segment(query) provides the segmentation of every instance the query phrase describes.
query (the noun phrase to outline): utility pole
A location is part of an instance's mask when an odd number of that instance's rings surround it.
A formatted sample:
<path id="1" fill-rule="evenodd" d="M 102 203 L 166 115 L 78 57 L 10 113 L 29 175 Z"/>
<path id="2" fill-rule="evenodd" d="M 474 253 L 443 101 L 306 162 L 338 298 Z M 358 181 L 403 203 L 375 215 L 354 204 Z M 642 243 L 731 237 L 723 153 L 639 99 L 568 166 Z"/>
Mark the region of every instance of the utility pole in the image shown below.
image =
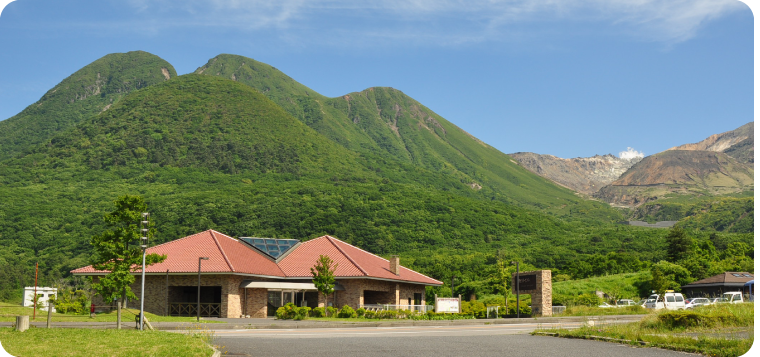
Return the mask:
<path id="1" fill-rule="evenodd" d="M 200 315 L 200 301 L 201 293 L 200 295 L 201 285 L 201 261 L 204 260 L 209 260 L 209 258 L 207 257 L 199 257 L 198 264 L 198 280 L 197 301 L 197 320 L 199 323 Z"/>
<path id="2" fill-rule="evenodd" d="M 516 308 L 517 316 L 518 320 L 520 317 L 520 298 L 519 277 L 519 262 L 511 262 L 516 265 L 516 283 L 517 303 Z"/>
<path id="3" fill-rule="evenodd" d="M 142 259 L 141 284 L 140 310 L 140 314 L 139 329 L 142 331 L 144 327 L 144 319 L 145 321 L 144 312 L 144 308 L 145 274 L 145 269 L 146 251 L 148 242 L 149 230 L 149 213 L 145 212 L 146 213 L 142 213 L 141 228 L 141 237 Z"/>
<path id="4" fill-rule="evenodd" d="M 33 316 L 33 320 L 37 319 L 36 318 L 37 298 L 37 294 L 38 274 L 38 262 L 36 262 L 35 269 L 35 283 L 33 301 L 34 305 Z"/>

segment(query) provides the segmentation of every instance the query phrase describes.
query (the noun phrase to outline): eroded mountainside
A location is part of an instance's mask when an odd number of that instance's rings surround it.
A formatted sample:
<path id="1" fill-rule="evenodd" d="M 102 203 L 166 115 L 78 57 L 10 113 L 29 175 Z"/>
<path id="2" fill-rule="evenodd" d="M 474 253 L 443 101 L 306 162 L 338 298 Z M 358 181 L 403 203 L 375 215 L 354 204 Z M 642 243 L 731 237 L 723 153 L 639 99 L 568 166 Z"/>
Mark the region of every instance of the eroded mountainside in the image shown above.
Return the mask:
<path id="1" fill-rule="evenodd" d="M 704 140 L 697 143 L 681 145 L 667 150 L 697 150 L 719 152 L 723 152 L 731 156 L 744 163 L 748 163 L 753 166 L 754 160 L 754 122 L 750 122 L 734 130 L 718 134 L 712 135 Z"/>
<path id="2" fill-rule="evenodd" d="M 707 195 L 733 193 L 753 189 L 754 169 L 723 153 L 711 151 L 683 150 L 668 150 L 645 158 L 625 172 L 620 178 L 597 192 L 594 196 L 610 203 L 628 206 L 635 206 L 674 194 L 686 194 Z"/>
<path id="3" fill-rule="evenodd" d="M 524 167 L 537 174 L 575 191 L 590 195 L 619 178 L 627 170 L 637 162 L 641 160 L 640 158 L 628 159 L 622 159 L 611 154 L 601 156 L 597 155 L 592 157 L 567 159 L 527 152 L 509 154 Z"/>

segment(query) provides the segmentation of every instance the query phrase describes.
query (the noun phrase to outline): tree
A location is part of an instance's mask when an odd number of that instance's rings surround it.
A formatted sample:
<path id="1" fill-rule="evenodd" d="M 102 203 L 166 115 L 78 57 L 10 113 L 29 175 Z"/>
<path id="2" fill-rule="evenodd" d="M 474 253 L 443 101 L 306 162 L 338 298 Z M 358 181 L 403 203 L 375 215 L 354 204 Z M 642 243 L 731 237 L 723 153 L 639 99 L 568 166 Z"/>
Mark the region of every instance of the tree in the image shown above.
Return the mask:
<path id="1" fill-rule="evenodd" d="M 332 259 L 328 256 L 324 255 L 320 255 L 314 266 L 310 270 L 313 277 L 313 282 L 318 291 L 323 294 L 325 301 L 325 308 L 327 305 L 327 295 L 333 293 L 335 280 L 334 273 L 338 265 L 337 263 L 333 265 Z"/>
<path id="2" fill-rule="evenodd" d="M 667 256 L 670 262 L 676 262 L 686 257 L 692 249 L 693 242 L 691 236 L 690 238 L 682 228 L 675 226 L 670 231 L 666 237 L 666 241 L 668 245 L 667 252 Z"/>
<path id="3" fill-rule="evenodd" d="M 115 200 L 115 211 L 105 214 L 104 219 L 109 229 L 100 234 L 92 237 L 91 244 L 94 248 L 94 256 L 92 260 L 93 269 L 109 271 L 108 274 L 100 278 L 98 282 L 92 284 L 92 288 L 108 302 L 121 298 L 122 305 L 127 298 L 137 299 L 129 286 L 135 282 L 135 277 L 132 273 L 140 270 L 142 261 L 142 251 L 138 244 L 129 244 L 140 239 L 140 222 L 142 218 L 142 213 L 147 211 L 147 206 L 142 197 L 126 195 Z M 166 260 L 166 255 L 148 254 L 146 258 L 146 267 Z M 148 238 L 153 237 L 154 229 L 149 226 Z M 120 326 L 119 320 L 116 325 Z"/>
<path id="4" fill-rule="evenodd" d="M 652 266 L 651 272 L 652 272 L 651 288 L 656 291 L 658 295 L 662 296 L 666 290 L 671 290 L 680 291 L 680 287 L 692 281 L 691 275 L 687 269 L 679 265 L 665 261 L 660 261 Z"/>

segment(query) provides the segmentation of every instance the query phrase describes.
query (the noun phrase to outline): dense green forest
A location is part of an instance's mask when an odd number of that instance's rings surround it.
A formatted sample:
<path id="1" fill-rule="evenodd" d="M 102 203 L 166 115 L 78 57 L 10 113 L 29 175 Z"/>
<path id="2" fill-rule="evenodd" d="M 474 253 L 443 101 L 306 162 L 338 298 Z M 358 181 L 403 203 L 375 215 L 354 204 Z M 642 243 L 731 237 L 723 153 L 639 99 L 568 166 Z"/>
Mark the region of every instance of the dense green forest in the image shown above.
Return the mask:
<path id="1" fill-rule="evenodd" d="M 712 202 L 682 222 L 691 241 L 686 255 L 708 256 L 707 260 L 668 256 L 670 231 L 620 225 L 625 213 L 600 202 L 586 199 L 529 172 L 394 88 L 375 88 L 337 98 L 326 98 L 296 82 L 270 66 L 237 56 L 219 56 L 193 74 L 178 76 L 168 63 L 144 52 L 108 56 L 78 71 L 95 83 L 110 67 L 114 99 L 102 94 L 85 109 L 62 104 L 49 107 L 50 112 L 15 116 L 13 125 L 0 123 L 0 137 L 14 138 L 13 147 L 0 156 L 0 268 L 0 300 L 19 300 L 22 287 L 33 283 L 34 262 L 40 262 L 40 285 L 51 285 L 68 276 L 68 270 L 90 264 L 90 238 L 104 229 L 103 217 L 118 196 L 128 194 L 144 196 L 156 226 L 155 245 L 211 228 L 233 236 L 281 237 L 307 240 L 327 233 L 379 255 L 400 254 L 402 264 L 448 283 L 436 291 L 444 293 L 455 275 L 455 291 L 464 294 L 499 294 L 500 261 L 520 260 L 526 269 L 552 269 L 557 280 L 648 270 L 665 260 L 673 263 L 700 262 L 690 280 L 723 267 L 745 267 L 753 255 L 753 241 L 751 197 L 728 200 L 726 208 Z M 52 120 L 56 114 L 77 117 L 62 125 L 31 133 L 36 121 Z M 160 68 L 168 68 L 171 79 L 166 80 Z M 31 113 L 37 102 L 21 113 Z"/>

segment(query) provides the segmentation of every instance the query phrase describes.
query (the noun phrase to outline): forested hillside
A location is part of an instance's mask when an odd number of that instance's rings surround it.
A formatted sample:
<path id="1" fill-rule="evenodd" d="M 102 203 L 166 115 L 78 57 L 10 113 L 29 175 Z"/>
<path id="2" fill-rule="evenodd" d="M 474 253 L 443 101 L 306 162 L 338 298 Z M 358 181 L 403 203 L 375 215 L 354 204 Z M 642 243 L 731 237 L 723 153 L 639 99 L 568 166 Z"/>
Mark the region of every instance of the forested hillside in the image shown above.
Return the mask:
<path id="1" fill-rule="evenodd" d="M 177 76 L 175 69 L 169 63 L 158 57 L 146 52 L 136 51 L 134 52 L 109 54 L 84 67 L 70 76 L 48 91 L 44 96 L 15 116 L 0 122 L 0 159 L 9 157 L 34 145 L 48 140 L 53 135 L 74 126 L 93 115 L 108 109 L 111 105 L 117 102 L 129 92 L 155 84 Z"/>
<path id="2" fill-rule="evenodd" d="M 401 254 L 402 263 L 442 281 L 458 276 L 457 291 L 484 293 L 496 292 L 497 259 L 519 260 L 528 268 L 552 268 L 556 274 L 580 278 L 601 274 L 636 271 L 666 258 L 666 231 L 617 225 L 623 214 L 601 202 L 585 200 L 509 161 L 509 157 L 482 143 L 394 88 L 375 88 L 337 98 L 324 98 L 267 65 L 243 58 L 219 56 L 197 74 L 163 77 L 135 88 L 130 92 L 114 90 L 114 103 L 96 102 L 78 111 L 67 105 L 46 113 L 40 121 L 55 120 L 58 112 L 78 118 L 70 124 L 50 127 L 32 141 L 19 140 L 14 152 L 0 162 L 0 258 L 0 300 L 18 299 L 22 286 L 32 284 L 34 262 L 40 262 L 41 286 L 67 276 L 69 270 L 89 264 L 91 237 L 104 229 L 102 218 L 120 194 L 142 195 L 146 200 L 157 230 L 153 245 L 211 228 L 230 235 L 309 239 L 326 233 L 380 255 Z M 132 73 L 162 73 L 163 63 L 148 61 L 142 66 L 117 68 L 108 77 L 131 83 Z M 34 126 L 39 117 L 18 115 L 13 125 L 0 126 L 4 138 L 20 137 Z M 753 234 L 715 233 L 726 251 L 732 241 L 753 245 Z M 708 240 L 707 232 L 695 232 L 695 240 Z"/>
<path id="3" fill-rule="evenodd" d="M 365 166 L 375 170 L 382 171 L 397 167 L 407 171 L 422 169 L 449 178 L 458 180 L 461 186 L 476 191 L 483 197 L 509 203 L 535 207 L 551 212 L 567 214 L 576 208 L 587 212 L 594 208 L 603 219 L 612 219 L 617 214 L 604 205 L 578 198 L 573 192 L 527 171 L 509 157 L 460 129 L 410 97 L 395 88 L 375 87 L 334 98 L 327 98 L 301 84 L 269 65 L 241 56 L 223 54 L 213 58 L 205 65 L 199 68 L 196 73 L 232 79 L 253 87 L 280 105 L 295 117 L 333 141 L 360 155 Z M 405 178 L 424 184 L 430 179 L 413 173 Z"/>

